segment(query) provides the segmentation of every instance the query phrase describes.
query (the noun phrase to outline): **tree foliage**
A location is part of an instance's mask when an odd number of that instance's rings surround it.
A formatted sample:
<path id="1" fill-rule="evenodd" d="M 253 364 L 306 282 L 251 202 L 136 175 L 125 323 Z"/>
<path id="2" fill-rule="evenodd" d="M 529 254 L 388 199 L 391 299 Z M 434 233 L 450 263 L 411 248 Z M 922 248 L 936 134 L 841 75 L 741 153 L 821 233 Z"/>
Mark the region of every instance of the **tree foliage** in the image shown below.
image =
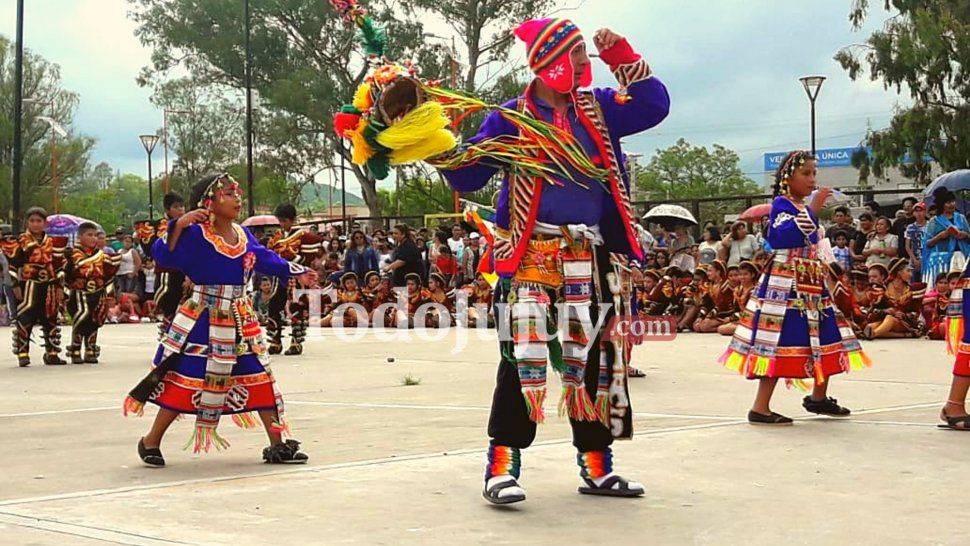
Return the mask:
<path id="1" fill-rule="evenodd" d="M 348 101 L 367 71 L 364 56 L 358 49 L 355 29 L 345 24 L 328 3 L 318 0 L 251 0 L 253 83 L 260 115 L 256 128 L 258 157 L 295 184 L 304 183 L 324 169 L 336 169 L 334 158 L 344 157 L 362 189 L 363 197 L 373 216 L 380 216 L 382 204 L 373 178 L 366 170 L 350 165 L 350 151 L 332 131 L 332 115 L 339 105 Z M 145 67 L 139 79 L 143 85 L 159 85 L 175 67 L 185 68 L 200 82 L 244 88 L 244 13 L 239 0 L 129 0 L 133 7 L 132 16 L 139 26 L 136 33 L 143 44 L 153 50 L 151 66 Z M 451 64 L 446 45 L 426 36 L 420 18 L 429 11 L 457 24 L 468 55 L 467 67 L 457 80 L 462 84 L 476 81 L 479 70 L 503 60 L 510 43 L 509 25 L 534 15 L 552 4 L 551 0 L 442 0 L 404 4 L 390 0 L 367 1 L 367 9 L 389 37 L 388 57 L 415 60 L 425 78 L 450 80 Z M 488 78 L 497 79 L 504 70 L 496 66 Z"/>
<path id="2" fill-rule="evenodd" d="M 75 133 L 72 124 L 78 101 L 78 95 L 61 87 L 60 67 L 27 50 L 24 55 L 24 70 L 23 93 L 24 98 L 22 134 L 23 156 L 21 186 L 21 201 L 24 207 L 35 205 L 53 209 L 53 178 L 51 128 L 41 117 L 51 117 L 69 134 L 56 138 L 57 170 L 60 189 L 68 193 L 85 171 L 94 140 Z M 12 177 L 14 126 L 13 120 L 14 100 L 14 43 L 0 35 L 0 217 L 10 220 L 12 213 Z"/>
<path id="3" fill-rule="evenodd" d="M 710 151 L 704 146 L 694 147 L 682 138 L 671 147 L 658 151 L 648 164 L 635 173 L 636 189 L 647 194 L 647 199 L 654 201 L 681 202 L 691 199 L 724 196 L 751 195 L 761 193 L 761 188 L 752 180 L 743 175 L 737 153 L 716 143 Z M 743 207 L 742 201 L 716 201 L 702 204 L 700 221 L 708 219 L 720 220 L 724 215 L 739 212 Z"/>
<path id="4" fill-rule="evenodd" d="M 870 171 L 881 177 L 885 168 L 898 166 L 904 175 L 926 184 L 932 176 L 930 158 L 946 171 L 970 167 L 970 79 L 966 71 L 970 58 L 970 0 L 883 0 L 883 8 L 893 13 L 882 29 L 875 32 L 862 43 L 843 48 L 834 56 L 853 80 L 860 78 L 867 72 L 872 81 L 882 80 L 886 89 L 893 89 L 899 94 L 908 93 L 914 103 L 912 107 L 898 110 L 887 128 L 869 132 L 864 143 L 872 147 L 871 157 L 858 157 L 856 163 L 865 175 Z M 870 0 L 854 0 L 849 22 L 858 30 L 871 14 Z"/>

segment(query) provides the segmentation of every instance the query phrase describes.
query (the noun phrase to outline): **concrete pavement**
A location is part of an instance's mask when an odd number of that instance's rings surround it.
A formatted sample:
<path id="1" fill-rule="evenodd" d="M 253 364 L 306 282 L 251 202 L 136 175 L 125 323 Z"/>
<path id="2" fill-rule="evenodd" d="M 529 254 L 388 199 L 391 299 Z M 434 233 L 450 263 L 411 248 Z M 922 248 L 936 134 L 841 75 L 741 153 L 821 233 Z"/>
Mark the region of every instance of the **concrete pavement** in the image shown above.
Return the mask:
<path id="1" fill-rule="evenodd" d="M 875 368 L 833 380 L 831 394 L 855 411 L 852 420 L 838 421 L 808 416 L 800 409 L 801 392 L 778 389 L 775 410 L 800 419 L 793 428 L 754 428 L 743 422 L 755 386 L 713 363 L 728 339 L 713 335 L 687 335 L 637 348 L 634 359 L 648 377 L 632 380 L 637 438 L 614 446 L 618 471 L 647 485 L 647 496 L 638 500 L 599 499 L 577 495 L 578 476 L 567 423 L 554 416 L 555 395 L 547 403 L 548 423 L 541 427 L 537 444 L 523 454 L 523 480 L 529 499 L 515 508 L 495 509 L 481 499 L 486 420 L 495 370 L 496 342 L 475 340 L 460 354 L 451 354 L 452 336 L 436 342 L 387 343 L 371 336 L 354 343 L 338 341 L 330 331 L 309 341 L 304 357 L 276 357 L 273 362 L 295 434 L 311 457 L 309 466 L 280 468 L 261 464 L 262 432 L 237 429 L 226 419 L 220 430 L 233 444 L 228 451 L 197 456 L 180 449 L 190 434 L 191 418 L 174 424 L 163 446 L 168 468 L 143 468 L 134 449 L 154 410 L 141 419 L 121 418 L 121 398 L 146 370 L 155 341 L 153 325 L 111 325 L 102 333 L 103 359 L 99 366 L 44 367 L 36 350 L 33 367 L 20 370 L 6 349 L 0 356 L 0 543 L 6 544 L 460 544 L 598 542 L 675 544 L 884 543 L 966 544 L 962 514 L 943 509 L 965 495 L 961 473 L 970 450 L 970 435 L 936 429 L 937 416 L 948 389 L 951 362 L 939 341 L 895 340 L 866 343 Z M 403 386 L 405 375 L 420 379 L 420 385 Z"/>

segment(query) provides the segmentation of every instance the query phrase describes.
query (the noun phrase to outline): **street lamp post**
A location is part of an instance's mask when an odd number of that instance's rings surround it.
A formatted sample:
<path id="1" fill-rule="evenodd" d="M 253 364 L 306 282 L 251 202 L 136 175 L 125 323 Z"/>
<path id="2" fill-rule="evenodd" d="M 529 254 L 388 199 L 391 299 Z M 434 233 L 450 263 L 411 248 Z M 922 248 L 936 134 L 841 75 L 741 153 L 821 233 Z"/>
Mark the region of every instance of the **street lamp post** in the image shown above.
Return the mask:
<path id="1" fill-rule="evenodd" d="M 140 135 L 139 138 L 145 150 L 148 157 L 148 177 L 149 199 L 148 205 L 149 215 L 149 221 L 153 221 L 153 193 L 152 170 L 152 163 L 151 161 L 152 153 L 156 145 L 159 138 L 156 134 L 146 134 L 144 135 Z"/>
<path id="2" fill-rule="evenodd" d="M 184 110 L 179 110 L 163 109 L 163 133 L 162 138 L 164 154 L 165 180 L 165 192 L 166 194 L 170 192 L 170 175 L 168 159 L 168 125 L 167 120 L 168 114 L 191 114 L 191 112 Z"/>
<path id="3" fill-rule="evenodd" d="M 807 94 L 810 101 L 811 109 L 811 151 L 814 156 L 816 150 L 816 123 L 815 104 L 820 90 L 826 78 L 825 76 L 807 76 L 800 79 Z"/>
<path id="4" fill-rule="evenodd" d="M 253 186 L 254 182 L 253 155 L 252 99 L 252 61 L 250 4 L 249 0 L 244 0 L 245 38 L 245 76 L 246 98 L 246 124 L 247 146 L 247 176 L 248 216 L 253 217 L 255 213 L 254 205 L 255 201 Z"/>
<path id="5" fill-rule="evenodd" d="M 23 154 L 22 145 L 22 111 L 23 89 L 23 38 L 24 0 L 17 0 L 15 53 L 15 66 L 14 121 L 12 192 L 12 213 L 11 224 L 15 234 L 19 234 L 21 225 L 20 217 L 21 213 L 21 183 Z"/>

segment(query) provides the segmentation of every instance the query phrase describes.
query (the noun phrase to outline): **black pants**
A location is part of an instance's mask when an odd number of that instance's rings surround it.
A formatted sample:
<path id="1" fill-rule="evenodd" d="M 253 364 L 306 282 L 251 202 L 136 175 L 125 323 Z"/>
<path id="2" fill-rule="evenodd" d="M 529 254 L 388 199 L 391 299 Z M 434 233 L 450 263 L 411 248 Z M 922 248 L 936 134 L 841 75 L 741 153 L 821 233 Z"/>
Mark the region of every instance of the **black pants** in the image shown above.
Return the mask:
<path id="1" fill-rule="evenodd" d="M 512 341 L 501 341 L 501 357 L 488 425 L 488 431 L 491 445 L 507 446 L 521 449 L 529 447 L 535 439 L 538 424 L 530 420 L 525 400 L 522 393 L 516 363 L 505 356 L 512 354 Z M 573 444 L 581 453 L 603 450 L 611 445 L 614 439 L 610 429 L 598 421 L 578 421 L 570 419 L 573 437 Z M 585 372 L 585 387 L 591 398 L 595 400 L 598 383 L 601 332 L 597 332 L 590 349 Z M 605 277 L 605 272 L 611 269 L 606 252 L 595 252 L 601 277 Z M 599 283 L 601 301 L 612 302 L 612 298 L 604 278 Z M 508 294 L 497 288 L 495 301 L 505 303 Z M 594 325 L 598 320 L 598 310 L 595 299 L 590 313 Z M 503 313 L 495 312 L 496 320 L 501 323 L 507 319 Z M 549 396 L 546 404 L 554 406 L 557 397 Z M 499 331 L 511 331 L 500 326 Z M 613 313 L 612 308 L 604 326 Z M 616 357 L 609 349 L 609 356 Z M 606 255 L 605 262 L 602 255 Z"/>
<path id="2" fill-rule="evenodd" d="M 60 329 L 57 325 L 58 308 L 54 299 L 55 284 L 49 282 L 21 281 L 19 285 L 23 299 L 18 306 L 16 320 L 17 326 L 13 331 L 13 353 L 19 355 L 27 353 L 32 330 L 35 325 L 40 325 L 43 333 L 45 347 L 48 353 L 55 354 L 60 351 Z"/>
<path id="3" fill-rule="evenodd" d="M 179 271 L 163 271 L 158 274 L 158 283 L 154 296 L 154 300 L 156 307 L 156 313 L 163 315 L 165 322 L 170 323 L 174 318 L 183 299 L 185 275 Z"/>

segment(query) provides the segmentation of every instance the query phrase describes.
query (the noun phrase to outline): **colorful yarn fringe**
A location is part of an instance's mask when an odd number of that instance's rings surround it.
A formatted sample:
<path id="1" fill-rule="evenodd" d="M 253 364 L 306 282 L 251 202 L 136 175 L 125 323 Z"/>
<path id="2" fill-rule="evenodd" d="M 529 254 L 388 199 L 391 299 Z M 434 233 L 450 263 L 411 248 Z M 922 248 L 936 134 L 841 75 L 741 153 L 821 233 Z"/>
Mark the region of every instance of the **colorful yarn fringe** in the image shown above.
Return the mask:
<path id="1" fill-rule="evenodd" d="M 130 414 L 141 417 L 144 412 L 144 404 L 136 400 L 130 396 L 127 395 L 123 403 L 123 416 L 127 417 Z"/>
<path id="2" fill-rule="evenodd" d="M 486 481 L 491 478 L 497 476 L 509 475 L 517 479 L 520 477 L 521 459 L 521 451 L 517 448 L 505 446 L 498 446 L 494 445 L 489 447 L 488 454 L 488 462 L 486 469 L 485 477 Z"/>
<path id="3" fill-rule="evenodd" d="M 516 127 L 518 134 L 486 139 L 474 144 L 462 146 L 453 153 L 427 160 L 430 165 L 443 169 L 452 169 L 468 164 L 490 159 L 501 165 L 514 164 L 520 174 L 527 177 L 560 178 L 587 187 L 576 180 L 574 172 L 596 181 L 608 192 L 609 188 L 605 181 L 609 178 L 609 171 L 595 166 L 582 146 L 570 132 L 510 108 L 488 104 L 478 99 L 454 91 L 426 86 L 425 92 L 444 105 L 445 110 L 460 110 L 462 118 L 485 109 L 497 112 L 509 123 Z"/>
<path id="4" fill-rule="evenodd" d="M 963 316 L 955 317 L 950 316 L 946 318 L 947 323 L 946 328 L 945 342 L 948 354 L 952 356 L 957 355 L 959 347 L 963 339 L 965 330 L 965 322 Z"/>
<path id="5" fill-rule="evenodd" d="M 613 460 L 612 451 L 609 447 L 601 451 L 591 451 L 584 453 L 577 453 L 577 462 L 581 469 L 580 475 L 585 478 L 596 479 L 601 478 L 613 472 Z"/>
<path id="6" fill-rule="evenodd" d="M 567 415 L 573 420 L 580 421 L 599 421 L 600 417 L 584 385 L 564 384 L 558 404 L 558 412 L 560 417 Z"/>
<path id="7" fill-rule="evenodd" d="M 234 423 L 241 428 L 246 429 L 252 429 L 257 428 L 261 425 L 258 420 L 251 411 L 250 413 L 234 414 L 230 417 Z"/>
<path id="8" fill-rule="evenodd" d="M 208 452 L 213 446 L 218 450 L 226 449 L 230 447 L 230 443 L 219 435 L 215 428 L 196 425 L 193 434 L 182 449 L 188 449 L 190 445 L 193 446 L 193 453 Z"/>
<path id="9" fill-rule="evenodd" d="M 530 420 L 538 424 L 544 423 L 545 417 L 543 408 L 545 399 L 547 394 L 546 387 L 534 388 L 523 389 L 522 391 Z"/>

